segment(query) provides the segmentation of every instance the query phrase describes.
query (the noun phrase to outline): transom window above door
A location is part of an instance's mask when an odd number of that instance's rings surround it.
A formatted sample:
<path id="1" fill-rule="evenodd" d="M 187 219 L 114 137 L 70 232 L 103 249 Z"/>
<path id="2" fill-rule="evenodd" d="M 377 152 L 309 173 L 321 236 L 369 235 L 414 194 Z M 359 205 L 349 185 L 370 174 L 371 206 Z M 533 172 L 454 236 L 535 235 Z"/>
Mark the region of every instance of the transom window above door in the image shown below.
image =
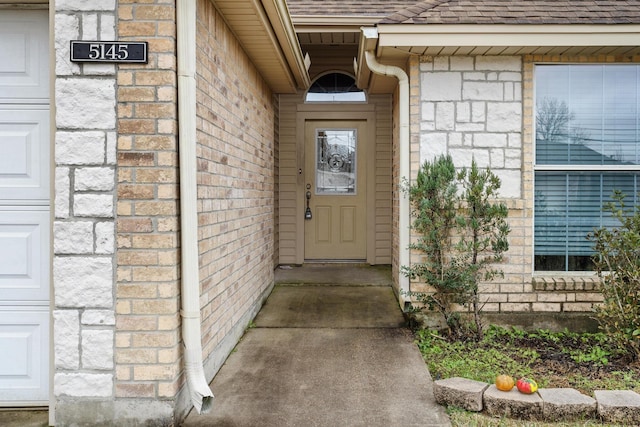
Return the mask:
<path id="1" fill-rule="evenodd" d="M 357 87 L 354 78 L 347 74 L 336 72 L 321 75 L 313 83 L 306 94 L 305 102 L 366 102 L 366 96 L 365 92 Z"/>
<path id="2" fill-rule="evenodd" d="M 536 271 L 592 271 L 593 243 L 587 239 L 587 234 L 597 228 L 605 226 L 618 226 L 617 221 L 601 209 L 610 199 L 614 190 L 618 190 L 627 196 L 625 202 L 630 206 L 637 206 L 640 187 L 640 64 L 573 64 L 569 65 L 538 65 L 535 69 L 535 102 L 536 136 L 535 160 L 534 267 Z"/>

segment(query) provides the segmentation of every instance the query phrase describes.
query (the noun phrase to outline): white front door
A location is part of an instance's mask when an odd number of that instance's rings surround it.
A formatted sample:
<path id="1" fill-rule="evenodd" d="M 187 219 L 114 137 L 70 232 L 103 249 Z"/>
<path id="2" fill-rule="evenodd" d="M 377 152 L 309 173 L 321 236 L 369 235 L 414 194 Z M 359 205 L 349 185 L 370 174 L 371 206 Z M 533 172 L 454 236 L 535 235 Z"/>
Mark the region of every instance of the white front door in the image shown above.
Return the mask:
<path id="1" fill-rule="evenodd" d="M 48 11 L 36 11 L 0 10 L 0 51 L 3 55 L 0 64 L 0 406 L 48 405 L 49 386 L 50 214 L 50 160 Z"/>

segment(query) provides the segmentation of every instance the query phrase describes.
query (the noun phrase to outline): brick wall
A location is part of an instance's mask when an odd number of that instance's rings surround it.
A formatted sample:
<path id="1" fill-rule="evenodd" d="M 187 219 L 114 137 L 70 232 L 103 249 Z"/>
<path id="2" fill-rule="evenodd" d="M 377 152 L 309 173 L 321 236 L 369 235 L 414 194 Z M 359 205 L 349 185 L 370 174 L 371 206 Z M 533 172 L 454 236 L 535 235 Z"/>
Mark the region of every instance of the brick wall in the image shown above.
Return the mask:
<path id="1" fill-rule="evenodd" d="M 276 113 L 272 93 L 212 4 L 204 0 L 198 2 L 197 52 L 198 180 L 198 197 L 203 344 L 207 375 L 213 375 L 259 308 L 274 282 L 274 187 L 275 119 Z"/>
<path id="2" fill-rule="evenodd" d="M 119 65 L 117 74 L 118 124 L 117 155 L 117 261 L 115 353 L 116 369 L 115 398 L 123 402 L 145 402 L 138 405 L 145 408 L 157 405 L 157 414 L 145 414 L 146 410 L 136 414 L 140 419 L 173 418 L 174 400 L 185 382 L 182 373 L 179 310 L 180 305 L 179 248 L 177 125 L 177 98 L 175 5 L 162 1 L 139 2 L 128 0 L 119 0 L 118 5 L 118 40 L 143 40 L 149 43 L 149 64 Z"/>

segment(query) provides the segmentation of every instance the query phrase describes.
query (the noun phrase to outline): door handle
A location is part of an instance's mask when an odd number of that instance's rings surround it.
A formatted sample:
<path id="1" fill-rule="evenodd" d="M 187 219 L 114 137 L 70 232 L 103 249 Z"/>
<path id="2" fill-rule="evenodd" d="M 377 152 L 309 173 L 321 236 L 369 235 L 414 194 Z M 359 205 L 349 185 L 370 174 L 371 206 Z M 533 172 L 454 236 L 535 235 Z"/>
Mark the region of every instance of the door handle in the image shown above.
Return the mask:
<path id="1" fill-rule="evenodd" d="M 306 204 L 305 217 L 304 215 L 305 220 L 311 220 L 312 218 L 312 213 L 310 207 L 310 203 L 311 193 L 312 192 L 308 191 L 306 193 Z"/>

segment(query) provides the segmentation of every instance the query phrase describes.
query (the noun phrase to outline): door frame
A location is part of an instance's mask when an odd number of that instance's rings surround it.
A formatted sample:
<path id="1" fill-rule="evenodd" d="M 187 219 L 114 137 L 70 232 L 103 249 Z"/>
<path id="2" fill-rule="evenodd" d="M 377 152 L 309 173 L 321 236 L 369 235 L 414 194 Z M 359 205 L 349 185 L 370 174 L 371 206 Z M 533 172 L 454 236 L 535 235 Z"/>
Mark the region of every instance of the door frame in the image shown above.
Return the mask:
<path id="1" fill-rule="evenodd" d="M 297 157 L 296 162 L 298 171 L 296 185 L 296 222 L 297 238 L 296 264 L 301 265 L 305 263 L 304 252 L 305 247 L 304 214 L 306 206 L 305 192 L 305 125 L 307 121 L 365 121 L 366 137 L 375 144 L 376 127 L 375 118 L 375 105 L 367 104 L 335 104 L 301 104 L 297 105 L 296 124 L 296 147 Z M 366 261 L 369 265 L 374 263 L 375 235 L 375 184 L 375 151 L 373 147 L 365 153 L 367 165 L 366 178 L 366 208 L 367 212 Z"/>

